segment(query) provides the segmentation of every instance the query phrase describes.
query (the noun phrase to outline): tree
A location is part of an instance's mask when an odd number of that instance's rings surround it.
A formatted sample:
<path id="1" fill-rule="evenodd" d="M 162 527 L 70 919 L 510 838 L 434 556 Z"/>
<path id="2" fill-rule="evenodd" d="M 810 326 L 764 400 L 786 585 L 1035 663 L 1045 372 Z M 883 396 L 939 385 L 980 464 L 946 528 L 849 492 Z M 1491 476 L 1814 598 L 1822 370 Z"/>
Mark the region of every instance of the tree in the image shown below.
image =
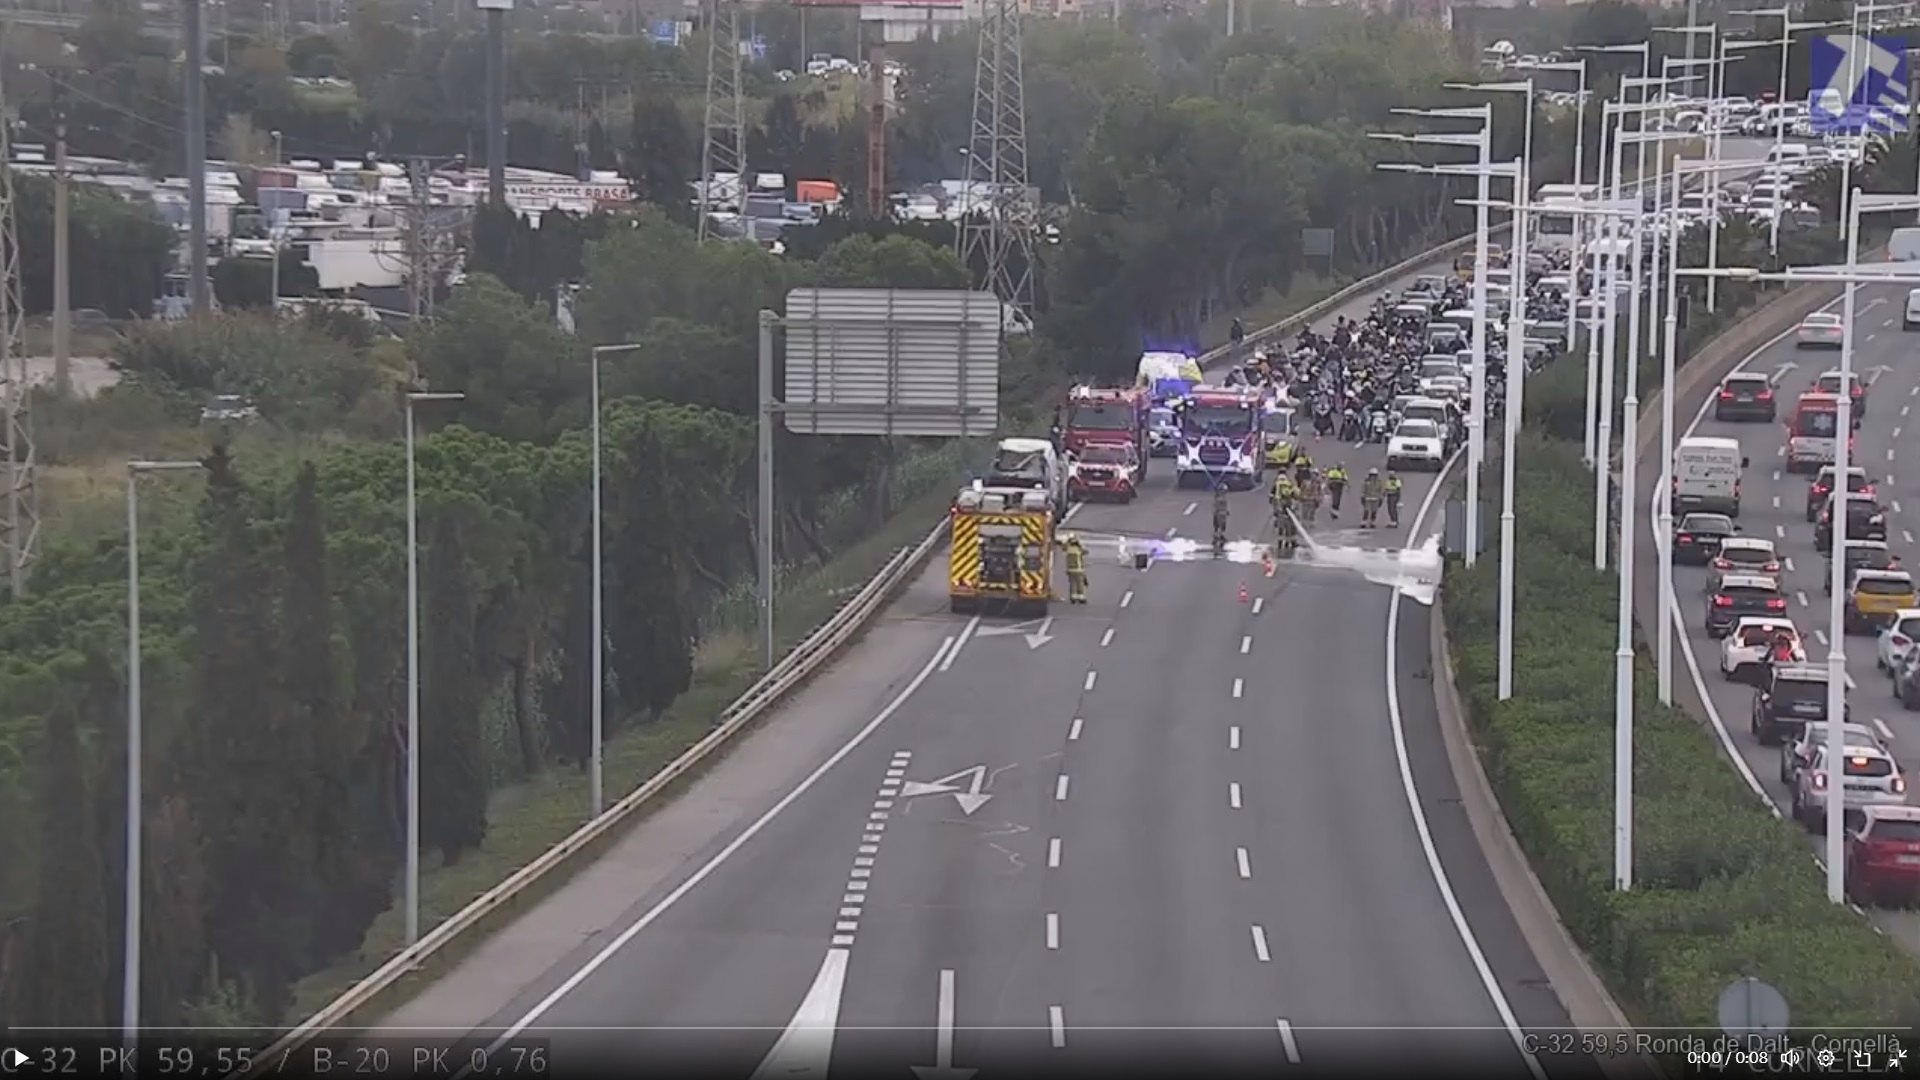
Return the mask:
<path id="1" fill-rule="evenodd" d="M 444 862 L 451 865 L 483 841 L 487 827 L 486 810 L 490 787 L 482 740 L 482 695 L 475 655 L 475 616 L 472 579 L 461 527 L 452 511 L 436 515 L 428 557 L 423 597 L 425 634 L 420 739 L 420 830 L 422 847 L 440 850 Z"/>
<path id="2" fill-rule="evenodd" d="M 214 263 L 210 276 L 215 296 L 223 309 L 261 311 L 271 309 L 274 297 L 273 268 L 270 261 L 257 258 L 231 256 Z M 320 293 L 317 272 L 295 251 L 285 250 L 280 253 L 279 296 L 284 297 L 314 297 Z"/>
<path id="3" fill-rule="evenodd" d="M 108 971 L 105 890 L 90 792 L 94 789 L 78 730 L 80 719 L 75 711 L 43 720 L 39 814 L 43 829 L 38 872 L 39 894 L 27 943 L 16 1021 L 24 1026 L 103 1026 L 113 1015 L 106 998 Z M 93 715 L 94 723 L 107 718 Z"/>
<path id="4" fill-rule="evenodd" d="M 634 96 L 623 161 L 623 171 L 635 187 L 636 199 L 664 207 L 682 208 L 693 195 L 687 183 L 698 173 L 697 152 L 687 122 L 672 99 L 658 92 L 646 91 Z"/>
<path id="5" fill-rule="evenodd" d="M 70 302 L 74 308 L 95 307 L 116 318 L 151 316 L 153 300 L 162 294 L 166 274 L 172 267 L 174 231 L 149 208 L 128 202 L 93 184 L 74 184 L 70 205 Z M 27 313 L 38 314 L 51 311 L 53 287 L 52 237 L 53 229 L 53 183 L 44 177 L 15 175 L 16 223 L 21 239 L 21 299 Z"/>
<path id="6" fill-rule="evenodd" d="M 586 364 L 573 340 L 559 330 L 547 312 L 521 299 L 491 277 L 476 274 L 463 284 L 427 330 L 409 338 L 408 348 L 428 385 L 459 389 L 467 395 L 459 407 L 459 417 L 472 427 L 511 439 L 544 443 L 559 434 L 588 387 Z"/>

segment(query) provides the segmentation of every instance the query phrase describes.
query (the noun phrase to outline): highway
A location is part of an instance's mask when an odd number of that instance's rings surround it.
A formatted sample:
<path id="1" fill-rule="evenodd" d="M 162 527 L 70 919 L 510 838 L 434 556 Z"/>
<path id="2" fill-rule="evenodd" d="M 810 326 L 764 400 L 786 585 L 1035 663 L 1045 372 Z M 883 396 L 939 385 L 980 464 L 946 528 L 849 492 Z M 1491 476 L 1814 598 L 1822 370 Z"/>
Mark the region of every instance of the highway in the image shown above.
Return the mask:
<path id="1" fill-rule="evenodd" d="M 927 1067 L 1169 1068 L 1203 1063 L 1225 1074 L 1458 1061 L 1485 1077 L 1597 1076 L 1591 1058 L 1523 1055 L 1520 1031 L 1571 1027 L 1499 893 L 1466 819 L 1440 739 L 1427 646 L 1429 609 L 1349 572 L 1282 563 L 1270 579 L 1257 563 L 1205 560 L 1122 567 L 1109 537 L 1201 538 L 1210 526 L 1206 495 L 1175 490 L 1171 462 L 1160 460 L 1136 504 L 1078 506 L 1070 524 L 1092 541 L 1092 603 L 1019 626 L 947 614 L 943 555 L 841 661 L 685 795 L 638 827 L 616 850 L 489 942 L 382 1026 L 460 1025 L 553 1039 L 553 1062 L 673 1065 L 725 1077 L 821 1076 Z M 1385 536 L 1321 518 L 1316 539 L 1327 545 L 1393 544 L 1438 533 L 1439 507 L 1423 507 L 1432 479 L 1408 477 L 1405 530 Z M 1233 495 L 1233 531 L 1258 542 L 1269 516 L 1260 493 Z M 1316 444 L 1317 463 L 1345 459 L 1357 482 L 1381 450 Z"/>
<path id="2" fill-rule="evenodd" d="M 1790 614 L 1805 638 L 1809 659 L 1823 664 L 1828 648 L 1827 559 L 1814 548 L 1813 528 L 1803 513 L 1812 476 L 1785 472 L 1785 420 L 1792 405 L 1822 372 L 1839 367 L 1837 350 L 1798 350 L 1792 332 L 1745 357 L 1735 368 L 1761 372 L 1775 379 L 1780 423 L 1719 422 L 1707 410 L 1718 380 L 1676 400 L 1677 438 L 1692 434 L 1737 438 L 1751 463 L 1743 478 L 1741 534 L 1773 540 L 1783 562 L 1782 586 Z M 1856 294 L 1854 367 L 1869 387 L 1853 463 L 1868 469 L 1888 517 L 1888 544 L 1908 567 L 1916 566 L 1915 530 L 1920 528 L 1920 415 L 1920 370 L 1911 361 L 1920 337 L 1901 331 L 1904 288 L 1862 286 Z M 1675 700 L 1698 699 L 1716 736 L 1737 755 L 1747 781 L 1784 812 L 1790 804 L 1790 789 L 1779 781 L 1779 749 L 1762 747 L 1748 729 L 1753 692 L 1749 686 L 1726 681 L 1719 672 L 1720 642 L 1704 634 L 1705 570 L 1677 565 L 1674 576 L 1674 599 L 1677 606 Z M 1892 695 L 1890 678 L 1876 668 L 1876 638 L 1861 634 L 1844 642 L 1853 719 L 1878 728 L 1911 773 L 1913 755 L 1920 752 L 1920 713 L 1907 713 Z M 1920 949 L 1920 916 L 1912 911 L 1871 911 L 1875 924 L 1911 949 Z M 1657 573 L 1656 523 L 1641 531 L 1639 558 L 1646 579 Z M 1807 837 L 1817 858 L 1824 853 L 1824 834 Z M 1642 505 L 1651 507 L 1657 479 L 1641 490 Z M 1650 601 L 1651 586 L 1637 591 Z"/>

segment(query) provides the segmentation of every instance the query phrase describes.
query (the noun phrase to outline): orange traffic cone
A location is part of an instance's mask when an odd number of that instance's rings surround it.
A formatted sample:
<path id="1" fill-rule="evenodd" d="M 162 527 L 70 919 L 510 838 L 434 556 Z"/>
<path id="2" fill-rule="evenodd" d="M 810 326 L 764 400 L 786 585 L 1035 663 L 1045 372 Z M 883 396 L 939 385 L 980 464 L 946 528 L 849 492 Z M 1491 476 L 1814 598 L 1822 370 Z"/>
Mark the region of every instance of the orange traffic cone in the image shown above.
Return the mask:
<path id="1" fill-rule="evenodd" d="M 1275 575 L 1275 564 L 1271 550 L 1265 550 L 1262 555 L 1262 562 L 1264 575 L 1270 578 Z"/>
<path id="2" fill-rule="evenodd" d="M 1239 586 L 1238 591 L 1238 602 L 1246 605 L 1249 601 L 1249 591 L 1246 582 L 1242 581 Z"/>

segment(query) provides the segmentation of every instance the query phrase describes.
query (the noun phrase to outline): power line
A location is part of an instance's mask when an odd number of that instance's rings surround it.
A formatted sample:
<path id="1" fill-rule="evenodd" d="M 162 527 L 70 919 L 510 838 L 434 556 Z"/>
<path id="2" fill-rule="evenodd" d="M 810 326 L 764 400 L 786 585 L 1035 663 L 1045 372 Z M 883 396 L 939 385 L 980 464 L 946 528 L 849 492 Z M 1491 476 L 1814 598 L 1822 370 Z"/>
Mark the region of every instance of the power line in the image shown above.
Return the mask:
<path id="1" fill-rule="evenodd" d="M 715 208 L 716 174 L 730 172 L 736 177 L 736 200 L 742 223 L 751 228 L 745 212 L 748 187 L 738 0 L 705 0 L 709 43 L 700 185 L 700 210 L 697 232 L 698 241 L 704 242 L 711 230 L 711 215 Z"/>

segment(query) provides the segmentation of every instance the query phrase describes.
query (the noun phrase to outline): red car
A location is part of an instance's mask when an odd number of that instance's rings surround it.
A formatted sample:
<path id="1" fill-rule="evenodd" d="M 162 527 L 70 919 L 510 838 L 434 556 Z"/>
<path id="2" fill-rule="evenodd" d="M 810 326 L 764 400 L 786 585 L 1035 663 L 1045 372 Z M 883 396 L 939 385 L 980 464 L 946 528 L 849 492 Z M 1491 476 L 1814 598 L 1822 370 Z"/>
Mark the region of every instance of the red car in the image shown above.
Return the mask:
<path id="1" fill-rule="evenodd" d="M 1860 826 L 1847 832 L 1844 869 L 1847 894 L 1858 902 L 1878 903 L 1883 898 L 1898 898 L 1908 902 L 1920 896 L 1920 807 L 1888 804 L 1863 806 Z"/>

